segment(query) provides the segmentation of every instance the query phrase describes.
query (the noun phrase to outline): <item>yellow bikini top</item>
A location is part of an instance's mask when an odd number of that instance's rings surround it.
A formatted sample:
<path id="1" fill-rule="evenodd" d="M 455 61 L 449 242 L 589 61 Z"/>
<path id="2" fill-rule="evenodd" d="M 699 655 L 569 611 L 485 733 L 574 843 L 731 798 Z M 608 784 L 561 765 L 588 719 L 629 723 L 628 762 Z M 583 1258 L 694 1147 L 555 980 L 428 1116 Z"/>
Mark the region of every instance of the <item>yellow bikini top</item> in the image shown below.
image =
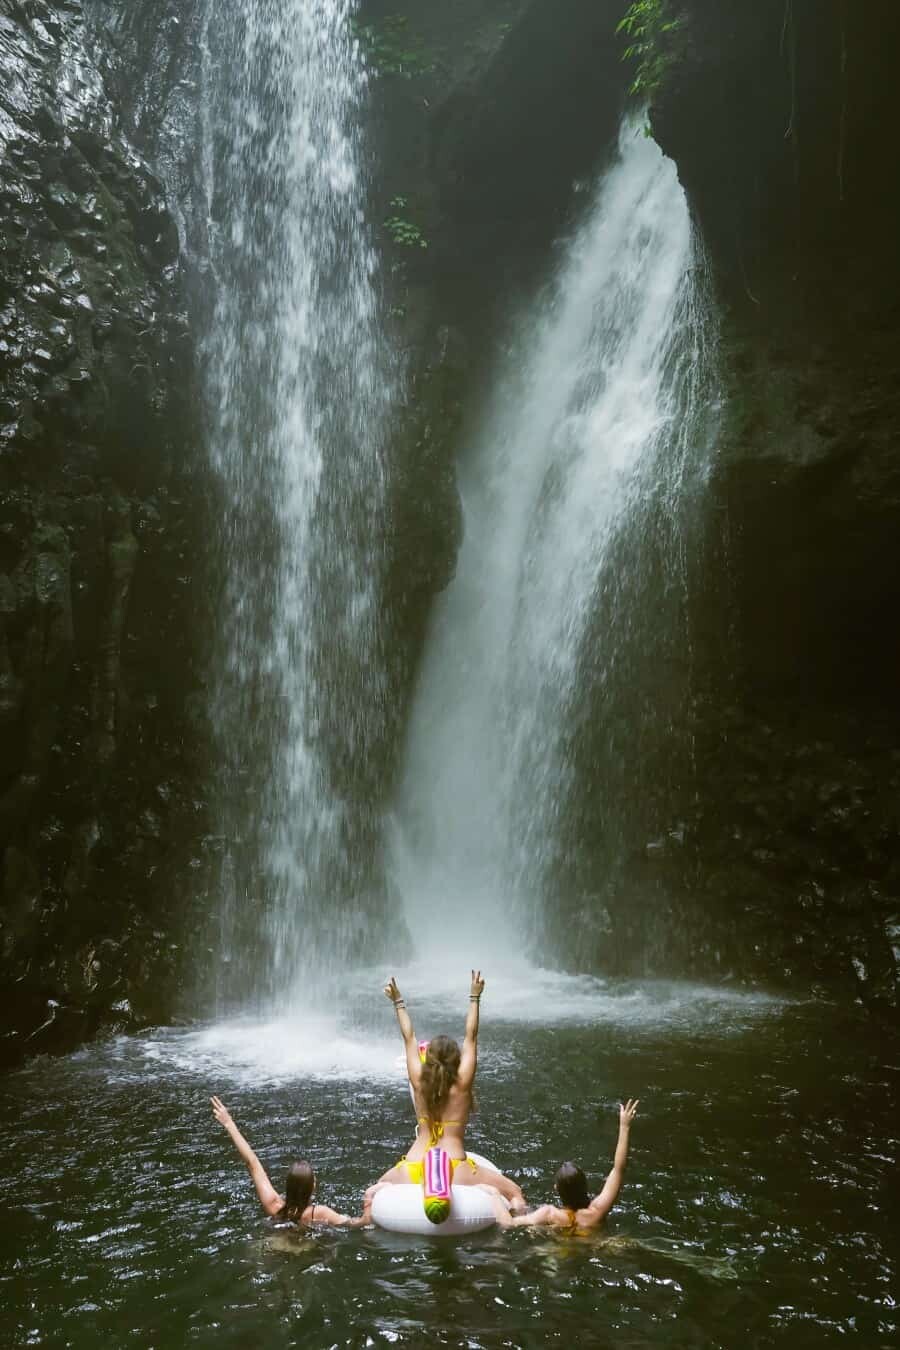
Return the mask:
<path id="1" fill-rule="evenodd" d="M 429 1140 L 430 1146 L 433 1146 L 443 1137 L 445 1126 L 454 1126 L 461 1127 L 464 1123 L 460 1121 L 433 1121 L 428 1117 L 419 1117 L 417 1123 L 429 1126 Z"/>

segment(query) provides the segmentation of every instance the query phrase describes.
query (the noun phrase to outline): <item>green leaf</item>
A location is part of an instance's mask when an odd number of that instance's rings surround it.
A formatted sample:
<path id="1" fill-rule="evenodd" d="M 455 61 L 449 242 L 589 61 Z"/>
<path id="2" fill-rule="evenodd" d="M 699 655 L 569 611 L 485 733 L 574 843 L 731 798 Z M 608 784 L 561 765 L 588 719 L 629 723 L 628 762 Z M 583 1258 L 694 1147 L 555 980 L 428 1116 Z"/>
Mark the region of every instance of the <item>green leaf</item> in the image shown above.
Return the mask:
<path id="1" fill-rule="evenodd" d="M 622 59 L 635 63 L 634 77 L 630 90 L 631 95 L 651 98 L 662 82 L 673 56 L 663 39 L 681 26 L 681 16 L 670 18 L 669 0 L 632 0 L 616 28 L 617 33 L 626 33 L 631 40 L 625 48 Z"/>

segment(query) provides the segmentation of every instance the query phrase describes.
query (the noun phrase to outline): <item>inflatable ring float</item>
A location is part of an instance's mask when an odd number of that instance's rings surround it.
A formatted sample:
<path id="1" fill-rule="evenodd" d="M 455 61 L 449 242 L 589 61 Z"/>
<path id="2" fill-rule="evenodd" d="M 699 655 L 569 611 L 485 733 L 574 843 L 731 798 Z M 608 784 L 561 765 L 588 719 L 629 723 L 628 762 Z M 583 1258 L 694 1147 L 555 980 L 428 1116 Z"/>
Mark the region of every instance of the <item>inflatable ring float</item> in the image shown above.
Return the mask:
<path id="1" fill-rule="evenodd" d="M 372 1219 L 380 1227 L 388 1231 L 428 1237 L 452 1237 L 487 1229 L 497 1222 L 490 1196 L 477 1186 L 466 1185 L 452 1186 L 449 1217 L 437 1225 L 427 1218 L 423 1204 L 423 1185 L 403 1183 L 385 1186 L 376 1193 L 372 1205 Z M 490 1161 L 470 1150 L 468 1155 L 477 1164 L 493 1171 L 499 1171 Z"/>

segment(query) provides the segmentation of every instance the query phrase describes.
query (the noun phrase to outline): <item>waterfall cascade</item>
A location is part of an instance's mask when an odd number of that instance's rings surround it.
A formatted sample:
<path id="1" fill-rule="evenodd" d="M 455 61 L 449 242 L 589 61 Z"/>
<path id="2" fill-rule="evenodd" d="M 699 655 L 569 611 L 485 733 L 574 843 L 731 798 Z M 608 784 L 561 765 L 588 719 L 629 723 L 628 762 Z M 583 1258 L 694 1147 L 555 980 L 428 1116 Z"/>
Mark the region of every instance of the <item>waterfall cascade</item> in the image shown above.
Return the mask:
<path id="1" fill-rule="evenodd" d="M 684 554 L 692 507 L 708 461 L 712 390 L 696 251 L 686 202 L 673 166 L 630 118 L 623 125 L 617 160 L 603 179 L 550 287 L 528 318 L 506 362 L 481 433 L 460 466 L 466 533 L 455 580 L 436 612 L 410 730 L 395 838 L 396 872 L 414 932 L 429 911 L 452 906 L 461 948 L 494 967 L 499 955 L 545 955 L 551 916 L 566 909 L 559 894 L 579 895 L 596 919 L 603 888 L 616 871 L 628 819 L 678 721 L 688 638 L 683 626 Z M 585 803 L 600 800 L 594 818 L 585 817 Z"/>
<path id="2" fill-rule="evenodd" d="M 204 34 L 203 136 L 213 298 L 205 349 L 211 445 L 223 495 L 224 636 L 213 719 L 224 762 L 222 823 L 226 844 L 223 948 L 234 993 L 284 996 L 339 951 L 342 961 L 367 934 L 364 894 L 372 893 L 373 792 L 369 781 L 383 704 L 377 597 L 383 492 L 382 430 L 390 383 L 378 337 L 375 261 L 365 223 L 360 141 L 366 74 L 350 30 L 353 0 L 249 0 L 236 7 L 208 2 Z"/>

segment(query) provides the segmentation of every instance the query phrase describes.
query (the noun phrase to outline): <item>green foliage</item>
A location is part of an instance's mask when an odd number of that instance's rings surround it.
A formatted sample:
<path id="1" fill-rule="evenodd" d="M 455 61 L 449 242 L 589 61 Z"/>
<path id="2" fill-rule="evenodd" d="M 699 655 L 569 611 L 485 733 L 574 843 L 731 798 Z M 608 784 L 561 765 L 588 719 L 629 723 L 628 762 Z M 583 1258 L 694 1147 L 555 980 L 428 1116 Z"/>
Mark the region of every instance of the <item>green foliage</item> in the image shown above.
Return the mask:
<path id="1" fill-rule="evenodd" d="M 369 63 L 380 75 L 397 77 L 410 80 L 433 72 L 435 62 L 426 49 L 421 37 L 409 31 L 407 16 L 394 14 L 368 24 L 353 21 L 353 29 Z"/>
<path id="2" fill-rule="evenodd" d="M 633 0 L 616 29 L 617 33 L 625 33 L 631 41 L 623 54 L 623 59 L 636 62 L 635 76 L 630 89 L 631 94 L 648 99 L 657 91 L 673 56 L 666 48 L 666 37 L 680 27 L 681 19 L 669 18 L 667 0 Z"/>
<path id="3" fill-rule="evenodd" d="M 396 214 L 387 218 L 384 224 L 394 242 L 402 247 L 427 249 L 428 244 L 419 227 L 405 215 Z M 398 196 L 391 199 L 390 206 L 397 212 L 405 211 L 409 205 L 406 197 Z"/>

